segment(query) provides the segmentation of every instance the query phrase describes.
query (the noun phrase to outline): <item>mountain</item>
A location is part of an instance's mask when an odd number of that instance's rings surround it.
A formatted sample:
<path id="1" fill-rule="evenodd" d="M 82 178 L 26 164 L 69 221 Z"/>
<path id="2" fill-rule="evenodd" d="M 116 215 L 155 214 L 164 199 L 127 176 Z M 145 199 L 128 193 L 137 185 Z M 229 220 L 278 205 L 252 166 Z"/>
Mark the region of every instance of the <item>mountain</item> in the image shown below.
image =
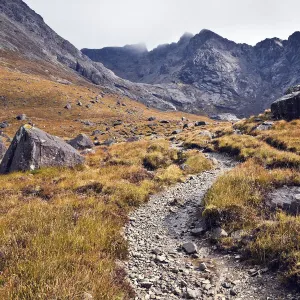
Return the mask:
<path id="1" fill-rule="evenodd" d="M 81 51 L 95 61 L 101 62 L 119 76 L 134 82 L 176 86 L 186 95 L 195 106 L 201 107 L 208 112 L 233 112 L 239 115 L 248 115 L 261 112 L 265 109 L 289 87 L 300 82 L 300 32 L 295 32 L 286 40 L 281 40 L 277 38 L 267 39 L 254 46 L 239 44 L 224 38 L 209 30 L 204 29 L 198 35 L 184 34 L 177 43 L 168 44 L 159 46 L 151 51 L 135 51 L 133 47 L 128 46 L 122 47 L 110 47 L 97 50 L 85 49 Z"/>
<path id="2" fill-rule="evenodd" d="M 188 101 L 184 94 L 177 91 L 173 92 L 172 89 L 166 89 L 160 86 L 154 86 L 146 84 L 138 84 L 127 81 L 118 77 L 111 71 L 104 67 L 103 64 L 94 62 L 69 42 L 58 35 L 44 22 L 43 18 L 32 10 L 27 4 L 20 0 L 0 0 L 0 55 L 5 64 L 13 68 L 22 67 L 22 71 L 29 73 L 37 73 L 55 80 L 72 81 L 87 81 L 97 85 L 111 93 L 119 94 L 141 102 L 150 106 L 165 110 L 176 110 L 176 103 L 181 104 Z"/>

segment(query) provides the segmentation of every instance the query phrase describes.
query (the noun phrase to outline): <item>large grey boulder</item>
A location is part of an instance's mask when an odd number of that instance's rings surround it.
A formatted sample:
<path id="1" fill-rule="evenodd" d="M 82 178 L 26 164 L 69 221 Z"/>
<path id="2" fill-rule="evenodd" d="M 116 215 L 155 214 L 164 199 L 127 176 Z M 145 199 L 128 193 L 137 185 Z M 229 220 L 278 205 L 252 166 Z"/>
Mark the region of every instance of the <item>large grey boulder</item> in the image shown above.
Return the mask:
<path id="1" fill-rule="evenodd" d="M 92 149 L 94 146 L 94 144 L 92 140 L 85 134 L 80 134 L 75 138 L 69 141 L 68 143 L 74 148 L 78 150 Z"/>
<path id="2" fill-rule="evenodd" d="M 39 168 L 44 167 L 58 166 L 69 167 L 75 166 L 84 163 L 84 158 L 70 145 L 65 142 L 61 139 L 29 125 L 23 125 L 18 131 L 15 136 L 0 165 L 0 173 L 4 174 L 16 171 L 23 171 L 39 169 Z"/>
<path id="3" fill-rule="evenodd" d="M 294 119 L 300 118 L 300 91 L 296 92 L 294 92 L 286 95 L 274 102 L 271 106 L 271 110 L 274 117 L 274 118 L 279 119 L 293 120 Z"/>
<path id="4" fill-rule="evenodd" d="M 5 145 L 2 140 L 1 138 L 0 140 L 0 160 L 2 160 L 7 150 L 6 146 Z"/>

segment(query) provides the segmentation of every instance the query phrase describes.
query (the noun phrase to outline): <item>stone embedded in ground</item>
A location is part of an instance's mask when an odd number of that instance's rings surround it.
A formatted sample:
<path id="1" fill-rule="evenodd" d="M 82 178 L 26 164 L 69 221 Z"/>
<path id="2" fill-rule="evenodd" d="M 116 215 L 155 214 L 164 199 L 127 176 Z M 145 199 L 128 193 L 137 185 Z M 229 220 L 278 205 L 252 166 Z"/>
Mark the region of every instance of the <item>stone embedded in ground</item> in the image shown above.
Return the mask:
<path id="1" fill-rule="evenodd" d="M 274 122 L 270 122 L 272 121 L 268 122 L 264 122 L 256 127 L 256 130 L 260 131 L 269 130 L 271 129 L 274 124 Z"/>
<path id="2" fill-rule="evenodd" d="M 92 133 L 92 136 L 103 135 L 104 133 L 102 131 L 98 130 L 94 130 Z"/>
<path id="3" fill-rule="evenodd" d="M 207 269 L 207 267 L 205 263 L 203 261 L 201 264 L 200 262 L 199 269 L 201 271 L 206 271 Z"/>
<path id="4" fill-rule="evenodd" d="M 34 170 L 43 167 L 52 167 L 56 166 L 67 167 L 71 167 L 85 163 L 84 162 L 84 158 L 71 146 L 61 139 L 29 125 L 25 125 L 20 128 L 16 134 L 0 165 L 0 173 L 4 174 L 16 171 L 21 171 Z"/>
<path id="5" fill-rule="evenodd" d="M 206 231 L 207 230 L 205 226 L 200 226 L 202 227 L 198 227 L 191 230 L 191 235 L 199 237 L 199 236 L 203 235 Z"/>
<path id="6" fill-rule="evenodd" d="M 4 129 L 5 128 L 9 127 L 9 123 L 6 121 L 0 123 L 0 128 Z"/>
<path id="7" fill-rule="evenodd" d="M 197 251 L 197 247 L 194 243 L 190 242 L 188 242 L 184 244 L 183 243 L 182 247 L 186 253 L 190 255 L 191 254 L 197 253 L 198 249 Z"/>
<path id="8" fill-rule="evenodd" d="M 186 290 L 186 295 L 188 299 L 196 299 L 198 296 L 198 292 L 195 290 L 188 288 Z"/>
<path id="9" fill-rule="evenodd" d="M 20 121 L 26 120 L 27 117 L 26 114 L 21 114 L 17 116 L 16 119 Z"/>
<path id="10" fill-rule="evenodd" d="M 207 125 L 207 122 L 203 121 L 199 121 L 195 122 L 195 126 L 197 126 L 195 127 Z"/>
<path id="11" fill-rule="evenodd" d="M 189 124 L 185 124 L 183 125 L 183 129 L 190 128 L 194 126 L 194 124 L 192 123 L 187 123 Z"/>
<path id="12" fill-rule="evenodd" d="M 95 150 L 91 149 L 86 149 L 80 152 L 81 155 L 95 154 L 97 152 Z"/>
<path id="13" fill-rule="evenodd" d="M 287 187 L 280 188 L 273 191 L 267 198 L 267 203 L 272 209 L 276 209 L 278 208 L 282 209 L 288 213 L 294 215 L 298 215 L 300 211 L 300 187 L 295 186 L 289 187 L 285 186 Z"/>
<path id="14" fill-rule="evenodd" d="M 140 285 L 142 288 L 149 289 L 152 287 L 153 283 L 152 283 L 149 281 L 143 281 L 145 282 L 141 282 Z"/>
<path id="15" fill-rule="evenodd" d="M 174 134 L 178 134 L 182 132 L 182 130 L 178 129 L 175 130 L 171 133 Z"/>
<path id="16" fill-rule="evenodd" d="M 92 140 L 85 134 L 79 134 L 77 137 L 67 142 L 72 146 L 72 147 L 78 150 L 92 149 L 94 146 L 94 144 Z"/>
<path id="17" fill-rule="evenodd" d="M 148 121 L 155 121 L 156 119 L 156 117 L 150 117 L 149 116 Z"/>
<path id="18" fill-rule="evenodd" d="M 182 199 L 175 198 L 174 200 L 169 203 L 171 207 L 172 206 L 182 206 L 180 207 L 184 206 L 185 201 Z"/>
<path id="19" fill-rule="evenodd" d="M 113 139 L 109 139 L 105 140 L 102 144 L 102 145 L 109 146 L 113 145 L 115 142 L 115 140 Z"/>
<path id="20" fill-rule="evenodd" d="M 229 236 L 228 235 L 228 234 L 225 230 L 220 227 L 216 227 L 218 228 L 214 228 L 211 233 L 211 237 L 214 239 L 219 239 L 225 237 Z"/>
<path id="21" fill-rule="evenodd" d="M 72 107 L 70 103 L 67 103 L 64 108 L 68 110 L 70 110 Z"/>

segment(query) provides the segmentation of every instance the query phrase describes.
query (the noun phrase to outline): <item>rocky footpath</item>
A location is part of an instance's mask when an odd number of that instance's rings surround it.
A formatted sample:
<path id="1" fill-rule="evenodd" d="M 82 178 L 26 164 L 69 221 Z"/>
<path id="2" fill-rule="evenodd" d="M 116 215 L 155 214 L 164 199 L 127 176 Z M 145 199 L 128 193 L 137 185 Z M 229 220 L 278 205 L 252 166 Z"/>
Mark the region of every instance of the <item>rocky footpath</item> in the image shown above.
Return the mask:
<path id="1" fill-rule="evenodd" d="M 218 176 L 232 168 L 235 164 L 228 158 L 217 154 L 209 154 L 210 158 L 217 162 L 217 167 L 213 170 L 195 176 L 191 176 L 183 183 L 178 184 L 164 192 L 153 196 L 148 203 L 131 214 L 129 223 L 125 230 L 125 234 L 129 244 L 129 260 L 126 264 L 128 279 L 136 293 L 136 299 L 227 299 L 300 299 L 284 290 L 274 274 L 259 266 L 247 266 L 240 261 L 240 256 L 235 254 L 223 254 L 217 253 L 213 246 L 208 242 L 206 235 L 201 234 L 203 229 L 199 209 L 203 197 Z"/>

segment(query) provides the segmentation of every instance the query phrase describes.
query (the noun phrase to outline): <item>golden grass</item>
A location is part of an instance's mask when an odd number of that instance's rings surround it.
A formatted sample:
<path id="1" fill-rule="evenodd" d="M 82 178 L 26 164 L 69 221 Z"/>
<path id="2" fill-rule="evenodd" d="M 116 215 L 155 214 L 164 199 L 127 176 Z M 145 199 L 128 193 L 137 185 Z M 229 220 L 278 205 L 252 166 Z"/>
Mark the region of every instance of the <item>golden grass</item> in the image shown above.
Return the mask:
<path id="1" fill-rule="evenodd" d="M 300 216 L 289 216 L 283 213 L 278 213 L 272 222 L 263 222 L 259 227 L 259 232 L 255 235 L 253 240 L 247 245 L 246 250 L 248 252 L 259 262 L 266 263 L 271 263 L 273 267 L 279 267 L 283 274 L 284 281 L 292 284 L 299 288 L 300 286 Z"/>
<path id="2" fill-rule="evenodd" d="M 14 173 L 0 177 L 0 266 L 1 270 L 0 281 L 0 299 L 83 299 L 84 292 L 91 294 L 96 299 L 128 299 L 132 293 L 124 279 L 124 273 L 115 261 L 127 259 L 126 243 L 120 233 L 127 219 L 127 214 L 132 208 L 145 202 L 151 194 L 161 189 L 162 185 L 172 184 L 183 179 L 183 173 L 177 165 L 161 166 L 154 174 L 147 171 L 143 166 L 144 159 L 149 151 L 161 152 L 169 158 L 175 150 L 170 148 L 170 144 L 164 140 L 152 141 L 144 141 L 117 144 L 108 148 L 102 147 L 97 150 L 96 154 L 87 156 L 87 165 L 73 169 L 48 168 L 29 173 Z"/>
<path id="3" fill-rule="evenodd" d="M 107 93 L 101 97 L 102 90 L 70 72 L 51 65 L 25 60 L 19 56 L 6 53 L 0 50 L 0 93 L 1 99 L 0 122 L 8 121 L 10 126 L 3 131 L 11 138 L 23 123 L 14 119 L 18 114 L 25 113 L 36 126 L 52 134 L 68 139 L 82 133 L 89 135 L 96 129 L 104 133 L 98 137 L 100 142 L 113 138 L 117 143 L 110 147 L 98 147 L 95 154 L 87 156 L 86 165 L 74 169 L 48 168 L 29 173 L 15 173 L 0 177 L 0 299 L 83 299 L 85 292 L 90 294 L 96 299 L 127 299 L 133 295 L 124 278 L 124 272 L 117 262 L 127 257 L 127 245 L 121 234 L 123 227 L 127 221 L 128 212 L 148 199 L 150 195 L 160 190 L 164 186 L 183 180 L 188 171 L 182 171 L 179 165 L 185 163 L 187 159 L 180 151 L 170 148 L 170 143 L 163 140 L 182 124 L 181 118 L 185 117 L 191 121 L 211 121 L 207 118 L 179 112 L 163 112 L 146 107 L 142 104 L 127 98 Z M 200 161 L 189 163 L 195 170 L 203 170 L 197 164 L 205 164 L 206 157 Z M 137 136 L 141 137 L 141 141 L 130 143 L 123 143 L 128 138 Z M 150 172 L 143 165 L 148 158 L 152 166 Z M 59 83 L 59 79 L 68 79 L 73 84 L 67 85 Z M 72 110 L 63 109 L 67 102 L 72 104 Z M 94 125 L 84 125 L 81 121 L 90 120 Z M 122 125 L 114 125 L 116 120 L 122 120 Z M 169 120 L 168 124 L 159 123 L 162 119 Z M 155 121 L 147 121 L 150 116 L 156 117 Z M 84 106 L 77 106 L 78 99 Z M 161 140 L 156 140 L 156 136 L 162 136 Z M 95 102 L 97 95 L 99 100 Z"/>
<path id="4" fill-rule="evenodd" d="M 233 155 L 237 155 L 239 159 L 246 160 L 250 158 L 254 158 L 259 162 L 267 167 L 284 167 L 299 168 L 300 164 L 300 156 L 294 153 L 291 153 L 287 151 L 281 151 L 276 149 L 262 141 L 253 136 L 247 135 L 229 135 L 227 136 L 223 136 L 216 141 L 216 145 L 218 150 L 223 152 L 227 152 Z"/>
<path id="5" fill-rule="evenodd" d="M 195 150 L 191 150 L 186 153 L 187 157 L 185 164 L 185 172 L 191 174 L 201 173 L 201 172 L 212 169 L 213 168 L 213 164 L 212 161 L 208 160 L 202 153 Z"/>

